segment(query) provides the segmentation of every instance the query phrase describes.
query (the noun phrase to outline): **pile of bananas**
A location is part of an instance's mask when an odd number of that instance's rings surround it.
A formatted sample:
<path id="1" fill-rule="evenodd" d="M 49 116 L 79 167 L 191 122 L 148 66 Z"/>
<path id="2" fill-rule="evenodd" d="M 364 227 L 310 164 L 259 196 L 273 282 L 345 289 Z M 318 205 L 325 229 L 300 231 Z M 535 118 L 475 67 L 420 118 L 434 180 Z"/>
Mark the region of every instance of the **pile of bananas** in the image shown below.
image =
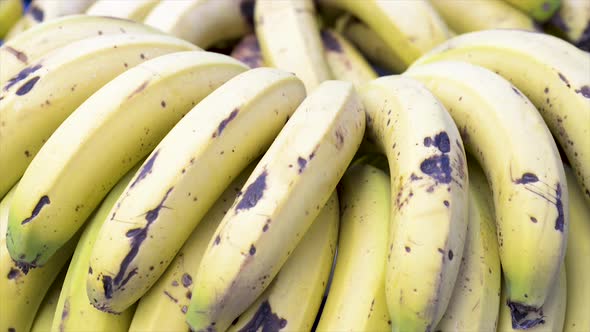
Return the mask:
<path id="1" fill-rule="evenodd" d="M 0 0 L 0 141 L 0 331 L 422 331 L 590 331 L 590 13 L 590 0 L 317 0 L 35 0 L 24 9 L 20 0 Z"/>

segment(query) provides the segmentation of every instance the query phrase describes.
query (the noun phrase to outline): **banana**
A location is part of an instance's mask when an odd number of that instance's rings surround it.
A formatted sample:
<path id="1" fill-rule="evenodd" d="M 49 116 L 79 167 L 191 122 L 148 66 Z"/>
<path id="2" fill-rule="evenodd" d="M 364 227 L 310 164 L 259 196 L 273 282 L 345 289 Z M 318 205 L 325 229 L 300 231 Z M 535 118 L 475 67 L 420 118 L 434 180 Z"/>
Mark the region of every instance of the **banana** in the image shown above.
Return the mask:
<path id="1" fill-rule="evenodd" d="M 545 301 L 551 287 L 557 279 L 560 266 L 564 258 L 568 229 L 568 194 L 563 167 L 557 147 L 545 123 L 530 101 L 515 87 L 500 76 L 484 68 L 460 61 L 442 61 L 436 63 L 414 66 L 404 74 L 421 81 L 446 107 L 461 131 L 466 148 L 477 160 L 483 168 L 493 193 L 500 258 L 509 294 L 508 298 L 515 318 L 515 325 L 519 324 L 520 314 L 537 310 Z"/>
<path id="2" fill-rule="evenodd" d="M 312 0 L 284 0 L 280 1 L 257 1 L 255 9 L 255 32 L 259 42 L 264 61 L 267 65 L 295 73 L 304 83 L 308 94 L 325 80 L 331 79 L 331 73 L 325 58 L 320 34 L 320 30 L 316 20 L 316 13 Z"/>
<path id="3" fill-rule="evenodd" d="M 290 73 L 270 68 L 256 68 L 243 73 L 230 80 L 200 102 L 176 125 L 156 147 L 110 213 L 101 230 L 91 256 L 91 266 L 94 272 L 88 276 L 87 285 L 88 294 L 94 305 L 101 310 L 111 312 L 121 312 L 135 302 L 157 281 L 200 220 L 234 178 L 251 162 L 266 149 L 305 96 L 304 88 L 300 80 Z"/>
<path id="4" fill-rule="evenodd" d="M 521 319 L 521 324 L 517 325 L 514 324 L 514 313 L 510 307 L 508 297 L 509 296 L 506 284 L 503 284 L 497 332 L 516 332 L 524 330 L 535 332 L 550 332 L 563 331 L 564 323 L 564 318 L 566 314 L 567 290 L 568 287 L 566 279 L 566 266 L 562 266 L 560 270 L 558 278 L 555 283 L 551 286 L 551 290 L 544 305 L 532 315 L 524 315 Z M 575 331 L 585 331 L 577 329 Z"/>
<path id="5" fill-rule="evenodd" d="M 393 331 L 428 331 L 434 328 L 444 313 L 451 296 L 462 258 L 467 226 L 467 198 L 468 182 L 465 155 L 459 131 L 443 106 L 422 84 L 410 78 L 398 76 L 387 76 L 369 82 L 360 91 L 367 114 L 367 138 L 376 144 L 387 157 L 391 176 L 391 212 L 386 269 L 385 293 Z"/>
<path id="6" fill-rule="evenodd" d="M 559 8 L 562 0 L 503 0 L 524 12 L 539 22 L 544 22 L 550 18 Z"/>
<path id="7" fill-rule="evenodd" d="M 232 77 L 247 70 L 246 66 L 227 56 L 210 52 L 188 51 L 164 55 L 145 62 L 123 73 L 98 90 L 73 112 L 51 136 L 28 167 L 15 194 L 11 211 L 12 220 L 9 225 L 10 249 L 20 262 L 31 265 L 42 265 L 47 258 L 74 234 L 111 188 L 130 168 L 151 151 L 176 123 L 197 103 Z M 38 211 L 39 202 L 48 202 Z M 36 210 L 34 218 L 29 218 L 31 212 Z M 29 219 L 33 222 L 22 223 Z"/>
<path id="8" fill-rule="evenodd" d="M 6 247 L 6 241 L 5 237 L 8 219 L 9 206 L 15 190 L 13 189 L 6 194 L 0 203 L 0 300 L 0 331 L 29 331 L 32 325 L 39 307 L 52 283 L 57 277 L 60 271 L 72 255 L 77 241 L 77 237 L 72 239 L 51 258 L 44 267 L 32 270 L 27 274 L 23 273 L 11 258 Z"/>
<path id="9" fill-rule="evenodd" d="M 423 54 L 449 38 L 448 28 L 443 20 L 428 1 L 401 1 L 379 0 L 319 0 L 320 4 L 343 9 L 355 15 L 365 23 L 385 42 L 389 49 L 401 59 L 402 70 Z"/>
<path id="10" fill-rule="evenodd" d="M 235 320 L 227 331 L 229 332 L 266 330 L 276 328 L 288 331 L 310 331 L 317 315 L 331 270 L 338 238 L 339 222 L 339 205 L 337 193 L 334 192 L 290 256 L 272 282 L 250 307 Z"/>
<path id="11" fill-rule="evenodd" d="M 93 37 L 68 44 L 33 62 L 18 74 L 0 86 L 0 122 L 2 130 L 0 136 L 0 196 L 6 192 L 22 175 L 33 158 L 55 129 L 83 102 L 106 83 L 129 68 L 157 56 L 174 52 L 199 49 L 196 46 L 173 37 L 153 34 L 122 34 Z M 38 202 L 34 202 L 32 206 L 20 206 L 28 211 L 10 209 L 13 217 L 19 219 L 18 223 L 31 216 L 31 212 Z"/>
<path id="12" fill-rule="evenodd" d="M 4 38 L 11 28 L 20 18 L 23 12 L 23 4 L 21 0 L 0 0 L 0 39 Z"/>
<path id="13" fill-rule="evenodd" d="M 387 249 L 391 203 L 390 179 L 386 173 L 374 167 L 360 162 L 349 168 L 339 185 L 339 192 L 341 204 L 341 220 L 337 259 L 330 290 L 318 324 L 317 331 L 391 331 L 391 326 L 385 296 L 385 264 Z"/>
<path id="14" fill-rule="evenodd" d="M 105 16 L 123 18 L 140 22 L 144 20 L 148 14 L 161 0 L 127 0 L 123 1 L 117 0 L 98 0 L 86 10 L 86 15 L 101 16 Z"/>
<path id="15" fill-rule="evenodd" d="M 31 24 L 28 19 L 23 18 L 25 17 L 20 17 L 11 27 L 9 31 L 5 34 L 4 40 L 5 42 L 11 40 L 22 33 L 29 29 L 31 26 Z"/>
<path id="16" fill-rule="evenodd" d="M 258 41 L 255 34 L 249 34 L 244 36 L 233 49 L 231 53 L 232 57 L 246 64 L 251 68 L 263 67 L 264 65 L 260 48 Z"/>
<path id="17" fill-rule="evenodd" d="M 90 272 L 89 267 L 90 254 L 102 225 L 111 209 L 139 168 L 139 163 L 120 179 L 89 219 L 88 223 L 83 232 L 77 245 L 67 271 L 52 320 L 51 331 L 57 332 L 72 331 L 127 331 L 133 314 L 133 307 L 118 315 L 114 315 L 102 312 L 96 309 L 91 305 L 86 293 L 86 278 Z"/>
<path id="18" fill-rule="evenodd" d="M 16 75 L 39 58 L 56 49 L 79 40 L 100 35 L 107 35 L 127 33 L 132 34 L 163 34 L 157 30 L 140 23 L 109 17 L 97 17 L 82 15 L 72 15 L 42 23 L 22 33 L 6 42 L 0 49 L 0 85 Z"/>
<path id="19" fill-rule="evenodd" d="M 161 0 L 151 11 L 144 20 L 145 24 L 150 25 L 168 33 L 191 42 L 204 49 L 209 48 L 219 42 L 240 38 L 252 30 L 254 0 L 186 0 L 182 1 L 174 0 Z"/>
<path id="20" fill-rule="evenodd" d="M 321 30 L 321 36 L 326 60 L 333 77 L 338 80 L 349 81 L 358 87 L 367 82 L 377 78 L 377 74 L 354 46 L 339 33 L 334 30 L 328 29 Z"/>
<path id="21" fill-rule="evenodd" d="M 23 30 L 20 31 L 25 31 L 36 25 L 69 15 L 83 14 L 87 8 L 97 0 L 33 0 L 30 4 L 26 11 L 17 24 L 19 24 Z"/>
<path id="22" fill-rule="evenodd" d="M 590 52 L 590 2 L 583 0 L 561 0 L 561 5 L 558 11 L 551 17 L 550 21 L 551 25 L 557 29 L 572 43 L 585 51 Z"/>
<path id="23" fill-rule="evenodd" d="M 491 332 L 496 331 L 500 302 L 501 280 L 501 271 L 496 234 L 492 196 L 485 175 L 474 159 L 468 157 L 467 161 L 469 178 L 469 221 L 463 258 L 452 296 L 446 311 L 438 325 L 435 331 L 487 331 Z"/>
<path id="24" fill-rule="evenodd" d="M 65 277 L 67 269 L 62 269 L 62 270 L 49 289 L 42 302 L 40 305 L 30 330 L 32 332 L 45 332 L 50 331 L 58 301 L 60 293 Z"/>
<path id="25" fill-rule="evenodd" d="M 513 30 L 487 30 L 460 35 L 441 45 L 417 61 L 415 65 L 444 60 L 461 60 L 485 67 L 499 74 L 508 80 L 527 96 L 541 114 L 550 130 L 561 146 L 575 171 L 588 203 L 590 204 L 590 151 L 587 147 L 590 134 L 590 64 L 590 54 L 581 51 L 572 45 L 555 37 L 545 34 Z"/>
<path id="26" fill-rule="evenodd" d="M 450 28 L 457 33 L 463 33 L 481 30 L 494 29 L 519 29 L 531 31 L 537 30 L 533 19 L 528 16 L 524 13 L 502 0 L 455 0 L 451 1 L 445 0 L 430 0 L 430 2 L 437 11 L 443 18 Z"/>
<path id="27" fill-rule="evenodd" d="M 187 315 L 187 321 L 193 331 L 225 331 L 233 320 L 249 307 L 260 296 L 277 274 L 328 200 L 359 146 L 365 127 L 365 116 L 363 107 L 351 83 L 339 81 L 328 81 L 323 83 L 303 101 L 264 155 L 242 189 L 242 193 L 221 222 L 202 259 L 193 290 L 193 294 Z"/>
<path id="28" fill-rule="evenodd" d="M 156 331 L 186 331 L 188 327 L 185 315 L 188 309 L 189 302 L 192 296 L 192 281 L 198 270 L 201 258 L 218 225 L 237 197 L 240 190 L 255 166 L 254 161 L 237 177 L 236 177 L 202 219 L 199 224 L 193 231 L 166 271 L 142 298 L 139 302 L 129 329 L 130 332 Z"/>
<path id="29" fill-rule="evenodd" d="M 570 214 L 570 230 L 565 261 L 567 280 L 567 309 L 565 319 L 564 328 L 564 332 L 590 331 L 590 317 L 587 313 L 590 306 L 590 284 L 588 281 L 590 278 L 590 267 L 588 263 L 590 259 L 590 207 L 584 200 L 584 196 L 576 182 L 574 172 L 567 166 L 565 166 L 565 172 L 568 183 L 569 196 L 570 200 L 569 208 Z"/>

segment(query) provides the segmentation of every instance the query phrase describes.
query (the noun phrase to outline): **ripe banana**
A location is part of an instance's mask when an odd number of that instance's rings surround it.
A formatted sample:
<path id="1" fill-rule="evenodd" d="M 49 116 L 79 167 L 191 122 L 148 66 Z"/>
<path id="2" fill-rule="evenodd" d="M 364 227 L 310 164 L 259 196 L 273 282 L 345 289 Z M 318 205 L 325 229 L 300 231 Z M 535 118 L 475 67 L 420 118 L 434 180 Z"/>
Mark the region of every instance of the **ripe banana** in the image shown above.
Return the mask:
<path id="1" fill-rule="evenodd" d="M 324 81 L 331 79 L 331 73 L 325 58 L 320 34 L 320 30 L 316 21 L 316 14 L 312 0 L 283 0 L 281 1 L 257 1 L 255 9 L 255 30 L 261 49 L 264 61 L 267 65 L 295 73 L 304 83 L 308 94 Z"/>
<path id="2" fill-rule="evenodd" d="M 47 258 L 75 233 L 107 193 L 126 172 L 143 157 L 150 153 L 159 142 L 190 109 L 215 89 L 234 76 L 247 70 L 246 66 L 227 56 L 210 52 L 188 51 L 164 55 L 145 62 L 125 72 L 108 83 L 91 96 L 70 115 L 52 135 L 28 167 L 15 194 L 11 210 L 12 220 L 9 224 L 9 237 L 15 240 L 9 247 L 20 262 L 40 266 Z M 34 217 L 30 219 L 31 211 L 36 211 Z"/>
<path id="3" fill-rule="evenodd" d="M 86 279 L 89 273 L 90 255 L 98 234 L 103 223 L 111 209 L 139 168 L 139 163 L 122 177 L 105 198 L 89 219 L 77 245 L 67 271 L 59 297 L 56 309 L 52 320 L 51 331 L 55 332 L 72 331 L 127 331 L 133 314 L 133 307 L 118 315 L 114 315 L 102 312 L 96 309 L 91 305 L 86 293 Z"/>
<path id="4" fill-rule="evenodd" d="M 23 12 L 23 4 L 21 0 L 0 0 L 0 39 L 4 38 L 11 28 L 20 18 Z"/>
<path id="5" fill-rule="evenodd" d="M 351 83 L 339 81 L 328 81 L 323 83 L 303 101 L 263 157 L 242 189 L 242 193 L 220 224 L 202 259 L 193 290 L 193 294 L 187 315 L 187 321 L 193 331 L 225 331 L 233 320 L 245 310 L 260 296 L 277 274 L 328 200 L 359 146 L 365 127 L 365 116 L 363 107 Z"/>
<path id="6" fill-rule="evenodd" d="M 36 25 L 69 15 L 82 14 L 90 5 L 97 0 L 33 0 L 30 4 L 26 11 L 17 24 L 21 30 L 20 32 L 25 31 Z M 8 34 L 16 35 L 12 31 Z"/>
<path id="7" fill-rule="evenodd" d="M 520 314 L 538 309 L 545 301 L 551 287 L 557 279 L 560 266 L 564 258 L 568 228 L 568 193 L 563 167 L 557 147 L 545 123 L 530 101 L 516 88 L 500 76 L 484 68 L 460 61 L 442 61 L 413 67 L 403 75 L 420 80 L 446 107 L 461 131 L 466 148 L 477 160 L 483 168 L 492 189 L 495 209 L 500 258 L 507 286 L 508 296 L 515 320 L 515 324 L 519 324 Z"/>
<path id="8" fill-rule="evenodd" d="M 68 44 L 33 62 L 18 74 L 0 85 L 0 124 L 2 129 L 0 138 L 0 196 L 6 192 L 22 175 L 33 158 L 58 126 L 81 104 L 97 90 L 120 73 L 148 59 L 167 53 L 198 49 L 196 46 L 173 37 L 153 34 L 121 34 L 115 35 L 93 37 Z M 12 216 L 20 220 L 12 222 L 21 222 L 30 216 L 37 202 L 30 206 L 20 206 L 26 210 L 11 209 Z M 16 198 L 15 203 L 19 203 L 20 198 Z"/>
<path id="9" fill-rule="evenodd" d="M 391 203 L 390 179 L 386 173 L 372 166 L 360 163 L 350 167 L 339 184 L 339 190 L 341 209 L 341 220 L 337 259 L 330 290 L 318 324 L 317 331 L 390 331 L 391 329 L 385 294 L 385 264 L 387 249 Z"/>
<path id="10" fill-rule="evenodd" d="M 77 237 L 72 239 L 51 258 L 44 267 L 32 270 L 27 274 L 23 274 L 11 258 L 6 247 L 6 241 L 5 237 L 8 220 L 9 207 L 15 190 L 13 189 L 6 194 L 0 203 L 0 300 L 0 331 L 29 331 L 32 325 L 39 307 L 46 293 L 62 268 L 72 255 L 77 241 Z"/>
<path id="11" fill-rule="evenodd" d="M 588 263 L 590 259 L 590 206 L 585 202 L 583 194 L 576 182 L 574 172 L 567 166 L 565 166 L 565 172 L 568 183 L 569 196 L 570 226 L 565 262 L 567 278 L 567 309 L 565 319 L 564 328 L 564 332 L 590 331 L 590 317 L 587 312 L 590 305 L 590 267 Z"/>
<path id="12" fill-rule="evenodd" d="M 502 294 L 501 299 L 497 332 L 518 332 L 523 330 L 535 332 L 550 332 L 563 331 L 564 323 L 564 318 L 566 314 L 567 290 L 568 287 L 566 279 L 566 266 L 561 266 L 558 278 L 552 286 L 551 284 L 551 290 L 544 305 L 532 315 L 524 315 L 521 319 L 521 324 L 515 325 L 514 314 L 509 305 L 507 285 L 504 283 L 502 287 Z M 585 331 L 577 329 L 576 331 Z"/>
<path id="13" fill-rule="evenodd" d="M 494 29 L 519 29 L 531 31 L 537 30 L 533 19 L 528 16 L 524 13 L 502 0 L 430 0 L 430 2 L 437 11 L 443 18 L 450 28 L 457 33 L 463 33 L 481 30 Z"/>
<path id="14" fill-rule="evenodd" d="M 561 0 L 561 5 L 558 11 L 551 18 L 550 23 L 562 33 L 570 42 L 587 52 L 590 52 L 590 2 L 583 0 Z"/>
<path id="15" fill-rule="evenodd" d="M 449 38 L 449 32 L 445 23 L 429 2 L 425 1 L 400 1 L 378 0 L 319 0 L 320 4 L 344 9 L 358 17 L 372 29 L 401 60 L 402 71 L 421 55 Z"/>
<path id="16" fill-rule="evenodd" d="M 321 31 L 321 36 L 326 60 L 333 77 L 338 80 L 348 81 L 359 87 L 363 84 L 378 77 L 376 73 L 355 47 L 339 33 L 330 29 L 325 29 Z"/>
<path id="17" fill-rule="evenodd" d="M 304 88 L 300 80 L 290 73 L 270 68 L 256 68 L 243 73 L 230 80 L 200 102 L 173 128 L 154 150 L 112 210 L 97 239 L 91 258 L 93 273 L 88 276 L 88 294 L 94 305 L 102 311 L 121 312 L 135 302 L 157 281 L 195 227 L 222 192 L 243 169 L 266 149 L 305 96 Z"/>
<path id="18" fill-rule="evenodd" d="M 544 22 L 550 18 L 559 8 L 562 0 L 503 0 L 521 10 L 539 22 Z"/>
<path id="19" fill-rule="evenodd" d="M 202 256 L 209 242 L 223 217 L 231 207 L 244 183 L 253 170 L 257 163 L 253 162 L 229 185 L 201 220 L 169 266 L 166 271 L 141 299 L 137 306 L 129 331 L 133 332 L 154 331 L 184 331 L 188 329 L 186 321 L 186 314 L 192 294 L 192 286 L 193 278 L 197 273 Z"/>
<path id="20" fill-rule="evenodd" d="M 531 100 L 543 117 L 547 125 L 565 152 L 576 173 L 579 182 L 590 205 L 590 151 L 587 147 L 590 133 L 590 54 L 581 51 L 572 45 L 555 37 L 545 34 L 513 30 L 489 30 L 464 34 L 444 43 L 418 60 L 415 65 L 442 60 L 461 60 L 485 67 L 503 76 L 513 84 Z"/>
<path id="21" fill-rule="evenodd" d="M 254 0 L 186 0 L 182 1 L 174 0 L 161 0 L 145 18 L 144 23 L 191 42 L 204 49 L 209 48 L 218 42 L 230 40 L 239 38 L 252 31 Z"/>
<path id="22" fill-rule="evenodd" d="M 30 22 L 22 17 L 20 17 L 17 22 L 12 25 L 10 29 L 6 34 L 4 38 L 5 42 L 10 40 L 14 38 L 30 28 L 31 26 Z"/>
<path id="23" fill-rule="evenodd" d="M 393 331 L 428 331 L 434 328 L 446 310 L 458 273 L 462 256 L 467 227 L 467 201 L 468 182 L 465 155 L 459 131 L 443 106 L 421 83 L 407 77 L 389 76 L 371 81 L 361 89 L 362 100 L 367 110 L 367 136 L 387 156 L 391 175 L 392 209 L 386 266 L 386 276 L 385 293 Z"/>
<path id="24" fill-rule="evenodd" d="M 272 282 L 250 307 L 235 320 L 227 331 L 229 332 L 266 330 L 276 328 L 288 331 L 311 331 L 315 319 L 318 313 L 331 270 L 338 239 L 339 221 L 339 208 L 338 195 L 334 192 L 290 256 Z M 262 280 L 261 285 L 266 281 Z"/>
<path id="25" fill-rule="evenodd" d="M 263 67 L 264 65 L 260 48 L 258 41 L 255 34 L 249 34 L 244 36 L 233 49 L 231 55 L 234 58 L 246 64 L 251 68 Z"/>
<path id="26" fill-rule="evenodd" d="M 463 258 L 452 296 L 446 311 L 438 325 L 435 331 L 487 331 L 492 332 L 496 331 L 500 302 L 501 280 L 501 271 L 496 234 L 494 212 L 492 197 L 487 180 L 482 170 L 474 159 L 468 157 L 467 161 L 469 178 L 469 222 Z"/>
<path id="27" fill-rule="evenodd" d="M 100 16 L 104 16 L 122 18 L 140 22 L 144 20 L 148 14 L 161 0 L 127 0 L 123 1 L 117 0 L 98 0 L 86 10 L 86 15 Z"/>
<path id="28" fill-rule="evenodd" d="M 94 17 L 83 15 L 72 15 L 42 23 L 22 33 L 6 42 L 0 49 L 0 84 L 4 85 L 5 82 L 16 75 L 39 58 L 56 49 L 79 40 L 100 35 L 109 35 L 126 33 L 135 34 L 162 34 L 154 28 L 135 22 L 108 17 Z"/>
<path id="29" fill-rule="evenodd" d="M 32 332 L 45 332 L 50 331 L 58 301 L 66 273 L 67 269 L 64 268 L 60 273 L 52 284 L 40 305 L 30 330 Z"/>

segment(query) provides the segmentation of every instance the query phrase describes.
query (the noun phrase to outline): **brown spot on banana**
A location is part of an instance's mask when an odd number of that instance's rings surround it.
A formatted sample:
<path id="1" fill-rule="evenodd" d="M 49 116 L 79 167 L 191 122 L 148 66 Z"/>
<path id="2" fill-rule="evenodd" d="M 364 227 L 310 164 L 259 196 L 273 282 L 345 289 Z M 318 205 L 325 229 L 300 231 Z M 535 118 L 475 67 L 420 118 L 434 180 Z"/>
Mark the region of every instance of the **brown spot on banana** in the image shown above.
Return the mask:
<path id="1" fill-rule="evenodd" d="M 21 223 L 21 225 L 24 225 L 32 221 L 40 212 L 45 205 L 49 205 L 51 202 L 48 196 L 44 194 L 40 199 L 33 210 L 31 216 L 24 219 Z"/>
<path id="2" fill-rule="evenodd" d="M 142 91 L 148 86 L 149 82 L 149 80 L 146 80 L 131 93 L 127 98 L 127 100 L 131 99 L 132 98 L 136 95 L 140 93 Z"/>
<path id="3" fill-rule="evenodd" d="M 266 188 L 266 180 L 267 172 L 265 169 L 256 179 L 255 181 L 248 186 L 243 196 L 237 205 L 235 209 L 236 212 L 243 210 L 247 210 L 255 206 L 262 197 Z"/>
<path id="4" fill-rule="evenodd" d="M 14 48 L 9 46 L 6 46 L 2 49 L 4 50 L 11 54 L 15 56 L 17 60 L 25 64 L 29 63 L 28 62 L 28 58 L 26 54 L 25 53 Z"/>
<path id="5" fill-rule="evenodd" d="M 239 111 L 238 109 L 234 109 L 227 118 L 223 119 L 219 124 L 217 130 L 212 134 L 212 138 L 215 138 L 219 136 L 223 131 L 229 122 L 231 122 L 237 115 Z"/>

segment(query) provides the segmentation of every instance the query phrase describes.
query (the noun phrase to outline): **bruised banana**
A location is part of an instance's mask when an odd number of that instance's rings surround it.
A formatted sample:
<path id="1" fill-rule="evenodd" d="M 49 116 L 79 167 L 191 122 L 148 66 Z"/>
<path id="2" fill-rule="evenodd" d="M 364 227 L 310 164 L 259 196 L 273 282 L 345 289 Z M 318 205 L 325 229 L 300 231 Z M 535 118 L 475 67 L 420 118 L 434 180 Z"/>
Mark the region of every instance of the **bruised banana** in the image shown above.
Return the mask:
<path id="1" fill-rule="evenodd" d="M 182 1 L 174 0 L 161 0 L 145 18 L 144 23 L 167 33 L 189 41 L 204 49 L 209 48 L 219 42 L 240 38 L 252 30 L 254 0 L 186 0 Z"/>
<path id="2" fill-rule="evenodd" d="M 443 61 L 412 67 L 405 75 L 421 81 L 446 107 L 461 131 L 466 148 L 477 160 L 484 170 L 492 190 L 495 209 L 500 258 L 516 326 L 520 317 L 541 307 L 557 277 L 564 258 L 568 231 L 568 192 L 563 167 L 557 147 L 544 121 L 530 101 L 518 89 L 500 76 L 484 68 L 460 61 Z"/>
<path id="3" fill-rule="evenodd" d="M 426 331 L 434 329 L 446 310 L 459 271 L 467 228 L 468 180 L 464 148 L 458 129 L 443 105 L 418 81 L 403 76 L 387 76 L 371 81 L 360 90 L 367 114 L 367 136 L 387 157 L 391 176 L 392 208 L 386 265 L 385 293 L 393 331 Z"/>
<path id="4" fill-rule="evenodd" d="M 188 51 L 167 54 L 145 62 L 123 73 L 105 85 L 92 95 L 69 116 L 51 136 L 28 167 L 15 194 L 11 210 L 12 221 L 9 226 L 10 249 L 22 264 L 41 265 L 56 250 L 75 233 L 108 192 L 127 171 L 143 157 L 150 153 L 159 142 L 190 109 L 218 87 L 233 77 L 246 70 L 246 66 L 225 55 L 200 51 Z"/>
<path id="5" fill-rule="evenodd" d="M 490 69 L 508 80 L 527 96 L 544 118 L 545 122 L 563 149 L 574 170 L 589 205 L 590 203 L 590 151 L 587 147 L 590 134 L 590 74 L 590 53 L 583 52 L 567 42 L 546 34 L 514 30 L 487 30 L 460 35 L 439 46 L 418 60 L 415 65 L 444 60 L 457 60 L 464 61 Z"/>
<path id="6" fill-rule="evenodd" d="M 68 267 L 52 322 L 51 331 L 55 332 L 74 331 L 78 332 L 87 331 L 103 331 L 122 332 L 127 331 L 133 314 L 132 308 L 118 315 L 114 315 L 102 312 L 96 309 L 91 305 L 86 293 L 86 278 L 89 273 L 89 266 L 90 254 L 101 226 L 116 201 L 139 168 L 139 164 L 131 169 L 111 190 L 90 218 L 82 234 L 74 252 L 71 262 Z"/>
<path id="7" fill-rule="evenodd" d="M 191 234 L 165 272 L 141 299 L 138 304 L 129 329 L 130 332 L 157 331 L 186 331 L 188 327 L 186 320 L 186 314 L 192 294 L 193 277 L 196 276 L 202 256 L 220 222 L 238 196 L 240 190 L 255 166 L 255 162 L 249 165 L 240 175 L 236 177 L 208 211 Z"/>
<path id="8" fill-rule="evenodd" d="M 242 193 L 221 222 L 202 259 L 193 290 L 193 294 L 187 315 L 187 321 L 193 331 L 225 331 L 234 319 L 247 309 L 264 291 L 280 270 L 329 198 L 358 148 L 365 129 L 365 116 L 363 107 L 351 83 L 339 81 L 328 81 L 323 83 L 303 101 L 264 155 L 242 189 Z"/>
<path id="9" fill-rule="evenodd" d="M 564 35 L 566 39 L 581 49 L 587 52 L 590 52 L 590 2 L 582 0 L 561 0 L 561 5 L 559 9 L 550 20 L 550 23 Z"/>
<path id="10" fill-rule="evenodd" d="M 0 87 L 0 122 L 3 126 L 0 136 L 0 196 L 4 194 L 23 174 L 30 162 L 54 131 L 73 111 L 102 86 L 127 69 L 154 57 L 168 53 L 198 49 L 196 46 L 173 37 L 153 34 L 121 34 L 119 35 L 99 36 L 74 42 L 60 48 L 33 62 L 8 81 L 2 83 Z M 35 205 L 23 212 L 21 223 L 25 218 L 30 217 Z M 20 219 L 21 215 L 12 215 Z"/>
<path id="11" fill-rule="evenodd" d="M 58 301 L 67 269 L 64 268 L 52 284 L 40 305 L 30 330 L 32 332 L 45 332 L 50 331 Z"/>
<path id="12" fill-rule="evenodd" d="M 390 179 L 385 172 L 367 164 L 360 164 L 349 167 L 339 185 L 341 212 L 340 231 L 338 243 L 338 256 L 329 293 L 318 324 L 317 331 L 390 331 L 391 329 L 385 294 L 385 262 L 387 253 L 391 200 Z"/>
<path id="13" fill-rule="evenodd" d="M 255 9 L 255 30 L 260 46 L 264 61 L 268 65 L 295 73 L 304 83 L 308 94 L 312 92 L 318 85 L 332 77 L 324 55 L 322 43 L 320 36 L 320 30 L 316 20 L 316 14 L 312 0 L 284 0 L 280 1 L 257 1 Z"/>
<path id="14" fill-rule="evenodd" d="M 2 0 L 0 3 L 0 39 L 3 39 L 12 27 L 20 18 L 23 12 L 23 2 L 20 0 Z"/>
<path id="15" fill-rule="evenodd" d="M 462 262 L 452 296 L 446 311 L 435 330 L 443 332 L 450 331 L 466 331 L 495 332 L 497 327 L 498 311 L 500 305 L 501 271 L 496 234 L 492 196 L 485 175 L 474 159 L 468 157 L 467 161 L 469 178 L 469 221 Z"/>
<path id="16" fill-rule="evenodd" d="M 87 38 L 102 35 L 125 34 L 163 34 L 155 29 L 140 23 L 109 17 L 98 17 L 82 15 L 71 15 L 40 24 L 14 37 L 0 47 L 0 84 L 6 82 L 42 56 L 56 49 L 76 41 Z"/>
<path id="17" fill-rule="evenodd" d="M 122 18 L 139 22 L 142 22 L 153 8 L 161 1 L 159 0 L 128 0 L 124 1 L 116 0 L 98 0 L 86 10 L 86 15 L 97 16 L 101 16 Z"/>
<path id="18" fill-rule="evenodd" d="M 200 102 L 169 132 L 150 155 L 132 182 L 125 190 L 102 227 L 91 256 L 91 266 L 94 273 L 88 275 L 87 288 L 89 298 L 98 309 L 110 312 L 121 312 L 138 300 L 160 277 L 201 219 L 235 177 L 251 162 L 265 151 L 290 116 L 305 97 L 304 85 L 293 74 L 270 68 L 257 68 L 245 72 L 231 79 Z"/>
<path id="19" fill-rule="evenodd" d="M 272 282 L 250 307 L 235 320 L 227 331 L 229 332 L 266 330 L 275 328 L 284 329 L 288 331 L 311 331 L 316 317 L 321 304 L 331 270 L 338 238 L 339 222 L 339 210 L 338 195 L 334 192 L 290 256 Z M 266 281 L 262 279 L 261 284 Z"/>

